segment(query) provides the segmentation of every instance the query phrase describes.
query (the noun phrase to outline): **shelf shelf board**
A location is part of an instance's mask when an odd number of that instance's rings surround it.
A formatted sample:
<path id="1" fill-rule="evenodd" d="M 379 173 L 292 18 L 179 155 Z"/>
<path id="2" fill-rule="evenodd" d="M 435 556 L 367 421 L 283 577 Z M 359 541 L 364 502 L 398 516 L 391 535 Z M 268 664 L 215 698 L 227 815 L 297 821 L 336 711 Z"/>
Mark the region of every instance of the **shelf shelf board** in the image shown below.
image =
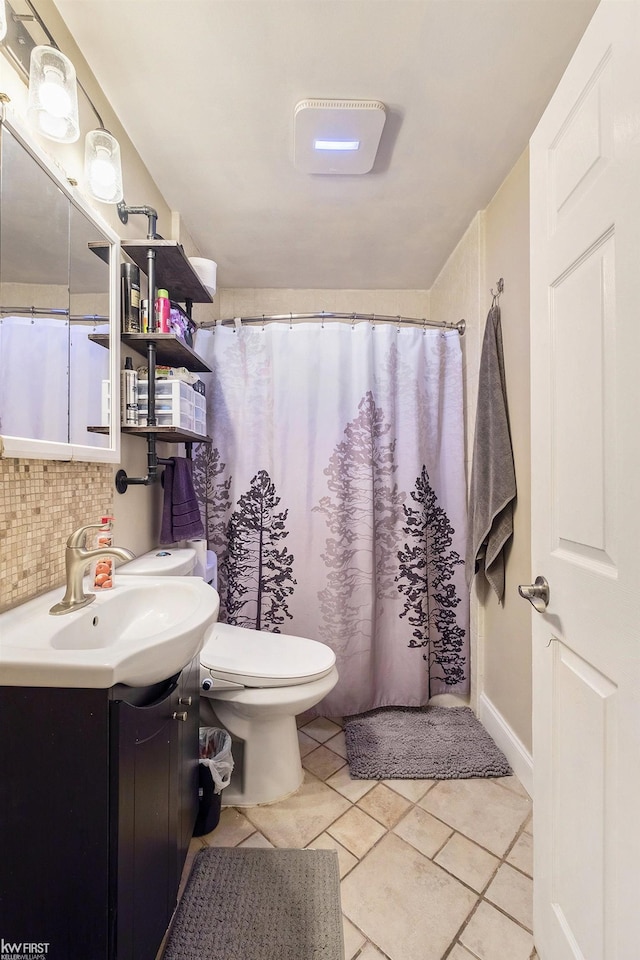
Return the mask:
<path id="1" fill-rule="evenodd" d="M 121 338 L 122 342 L 135 351 L 146 357 L 146 345 L 150 340 L 156 343 L 156 362 L 161 365 L 176 366 L 183 366 L 193 372 L 211 372 L 211 369 L 196 352 L 174 334 L 160 333 L 151 334 L 143 333 L 122 333 Z M 90 334 L 89 339 L 105 347 L 109 347 L 109 334 Z"/>
<path id="2" fill-rule="evenodd" d="M 212 442 L 210 437 L 202 435 L 193 431 L 173 426 L 159 426 L 154 428 L 150 428 L 145 426 L 133 427 L 121 426 L 121 433 L 145 436 L 150 435 L 155 436 L 158 441 L 172 443 L 203 443 L 208 444 Z M 92 433 L 105 434 L 109 433 L 109 428 L 104 426 L 88 426 L 87 430 Z"/>
<path id="3" fill-rule="evenodd" d="M 170 298 L 177 301 L 191 300 L 197 303 L 211 303 L 214 299 L 204 286 L 185 253 L 181 244 L 174 240 L 121 240 L 121 250 L 147 275 L 147 251 L 150 247 L 156 251 L 156 287 L 168 289 Z M 108 263 L 110 247 L 105 243 L 99 241 L 88 243 L 91 250 Z"/>

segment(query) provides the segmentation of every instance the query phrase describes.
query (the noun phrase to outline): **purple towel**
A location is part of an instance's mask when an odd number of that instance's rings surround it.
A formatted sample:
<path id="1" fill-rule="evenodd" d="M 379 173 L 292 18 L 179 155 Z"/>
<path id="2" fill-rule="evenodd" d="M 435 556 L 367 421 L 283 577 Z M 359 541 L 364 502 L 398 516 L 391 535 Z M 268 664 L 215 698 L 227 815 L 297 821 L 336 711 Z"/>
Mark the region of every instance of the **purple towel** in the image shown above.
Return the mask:
<path id="1" fill-rule="evenodd" d="M 163 544 L 170 544 L 184 539 L 204 536 L 204 530 L 193 484 L 192 473 L 192 461 L 182 457 L 173 457 L 171 463 L 166 465 L 164 473 L 164 495 L 162 524 L 159 542 Z"/>

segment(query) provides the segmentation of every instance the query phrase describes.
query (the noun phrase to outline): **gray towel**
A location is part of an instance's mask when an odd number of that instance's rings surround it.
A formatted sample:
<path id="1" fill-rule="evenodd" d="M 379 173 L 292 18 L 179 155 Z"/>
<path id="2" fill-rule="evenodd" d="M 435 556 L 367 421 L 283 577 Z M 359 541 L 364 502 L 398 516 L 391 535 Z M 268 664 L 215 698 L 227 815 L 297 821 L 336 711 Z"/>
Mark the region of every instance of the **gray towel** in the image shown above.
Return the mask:
<path id="1" fill-rule="evenodd" d="M 501 602 L 504 594 L 504 548 L 513 532 L 513 505 L 516 495 L 516 483 L 508 415 L 499 306 L 494 304 L 488 314 L 481 355 L 468 519 L 468 533 L 466 563 L 467 584 L 483 566 L 485 576 Z"/>
<path id="2" fill-rule="evenodd" d="M 171 544 L 183 539 L 201 537 L 205 535 L 192 478 L 192 460 L 175 456 L 165 467 L 164 476 L 164 494 L 161 530 L 159 540 L 160 544 Z"/>

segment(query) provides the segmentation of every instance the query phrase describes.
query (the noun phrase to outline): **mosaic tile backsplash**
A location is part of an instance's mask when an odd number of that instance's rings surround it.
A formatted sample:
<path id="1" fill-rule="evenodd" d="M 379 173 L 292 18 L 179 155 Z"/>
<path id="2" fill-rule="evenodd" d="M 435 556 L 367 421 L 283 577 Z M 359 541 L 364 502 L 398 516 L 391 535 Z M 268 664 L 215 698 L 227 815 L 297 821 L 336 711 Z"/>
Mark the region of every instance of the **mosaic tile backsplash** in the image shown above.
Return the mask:
<path id="1" fill-rule="evenodd" d="M 109 465 L 102 464 L 6 458 L 0 460 L 0 612 L 19 604 L 64 583 L 64 551 L 66 540 L 71 532 L 84 524 L 95 522 L 113 507 L 113 471 Z"/>

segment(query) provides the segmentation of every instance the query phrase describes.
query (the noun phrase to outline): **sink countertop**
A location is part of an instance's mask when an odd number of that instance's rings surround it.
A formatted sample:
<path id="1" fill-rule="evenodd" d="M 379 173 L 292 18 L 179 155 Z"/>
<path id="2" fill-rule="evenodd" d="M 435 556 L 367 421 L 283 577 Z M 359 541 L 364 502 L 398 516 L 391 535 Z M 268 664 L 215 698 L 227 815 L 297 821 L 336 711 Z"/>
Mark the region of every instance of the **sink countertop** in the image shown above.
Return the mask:
<path id="1" fill-rule="evenodd" d="M 176 674 L 199 653 L 204 644 L 206 628 L 217 620 L 219 601 L 218 593 L 202 580 L 192 577 L 122 577 L 116 576 L 114 588 L 105 591 L 91 590 L 87 577 L 84 582 L 85 592 L 95 592 L 96 599 L 85 608 L 60 616 L 49 615 L 49 609 L 63 596 L 63 586 L 0 614 L 0 685 L 40 687 L 108 688 L 118 683 L 139 687 L 158 682 Z"/>

